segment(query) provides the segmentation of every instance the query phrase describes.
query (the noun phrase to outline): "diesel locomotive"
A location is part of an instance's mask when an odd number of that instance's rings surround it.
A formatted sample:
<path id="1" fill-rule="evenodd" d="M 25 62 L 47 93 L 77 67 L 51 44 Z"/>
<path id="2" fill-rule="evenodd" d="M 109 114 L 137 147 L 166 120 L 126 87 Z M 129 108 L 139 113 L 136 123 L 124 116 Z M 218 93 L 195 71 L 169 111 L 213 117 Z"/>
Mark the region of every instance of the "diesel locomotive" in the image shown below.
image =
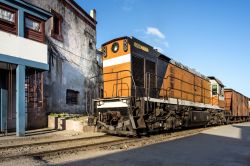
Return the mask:
<path id="1" fill-rule="evenodd" d="M 218 79 L 214 77 L 207 77 L 192 69 L 176 61 L 161 53 L 149 45 L 133 37 L 122 37 L 109 41 L 102 45 L 103 61 L 103 74 L 98 78 L 99 82 L 98 86 L 100 94 L 97 98 L 93 99 L 91 107 L 93 116 L 90 117 L 90 121 L 97 125 L 98 129 L 111 134 L 126 135 L 141 135 L 159 131 L 200 126 L 217 125 L 228 123 L 233 120 L 249 120 L 249 99 L 237 92 L 236 93 L 244 98 L 234 101 L 232 96 L 236 91 L 231 90 L 231 94 L 229 94 L 229 90 L 225 90 L 222 82 Z M 243 114 L 235 114 L 233 108 L 238 106 L 232 106 L 239 103 L 244 105 L 241 110 Z M 225 95 L 227 91 L 227 98 L 225 101 Z"/>

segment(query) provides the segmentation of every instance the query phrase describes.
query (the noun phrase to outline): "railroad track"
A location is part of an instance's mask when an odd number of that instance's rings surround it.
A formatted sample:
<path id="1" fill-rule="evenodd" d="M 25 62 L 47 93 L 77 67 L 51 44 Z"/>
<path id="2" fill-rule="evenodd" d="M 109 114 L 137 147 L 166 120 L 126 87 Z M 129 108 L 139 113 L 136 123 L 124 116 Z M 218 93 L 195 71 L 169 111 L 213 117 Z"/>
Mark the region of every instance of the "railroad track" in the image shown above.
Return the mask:
<path id="1" fill-rule="evenodd" d="M 39 154 L 45 154 L 51 152 L 61 152 L 59 151 L 74 149 L 80 147 L 86 147 L 89 145 L 97 144 L 107 142 L 117 141 L 127 139 L 129 138 L 120 137 L 116 137 L 107 135 L 103 135 L 105 136 L 88 137 L 71 139 L 41 142 L 31 144 L 13 145 L 2 147 L 0 147 L 0 161 L 7 159 L 14 158 L 16 158 L 24 156 L 35 156 Z"/>
<path id="2" fill-rule="evenodd" d="M 32 157 L 40 159 L 47 156 L 57 156 L 63 154 L 70 154 L 73 152 L 90 150 L 97 149 L 108 149 L 119 148 L 124 145 L 127 147 L 135 147 L 143 145 L 156 143 L 170 140 L 189 136 L 197 134 L 205 129 L 195 129 L 179 131 L 172 133 L 163 134 L 155 135 L 149 137 L 135 138 L 120 137 L 104 135 L 104 136 L 91 137 L 87 138 L 81 138 L 66 140 L 60 140 L 49 142 L 41 142 L 33 144 L 14 145 L 12 146 L 0 147 L 0 161 L 18 158 L 23 157 Z"/>
<path id="3" fill-rule="evenodd" d="M 0 151 L 3 150 L 12 148 L 16 148 L 28 146 L 36 146 L 48 144 L 63 143 L 65 143 L 74 141 L 87 140 L 92 139 L 96 139 L 108 137 L 107 135 L 101 135 L 101 136 L 85 137 L 81 138 L 67 139 L 58 140 L 52 141 L 43 141 L 35 143 L 18 144 L 14 145 L 4 146 L 0 146 Z"/>

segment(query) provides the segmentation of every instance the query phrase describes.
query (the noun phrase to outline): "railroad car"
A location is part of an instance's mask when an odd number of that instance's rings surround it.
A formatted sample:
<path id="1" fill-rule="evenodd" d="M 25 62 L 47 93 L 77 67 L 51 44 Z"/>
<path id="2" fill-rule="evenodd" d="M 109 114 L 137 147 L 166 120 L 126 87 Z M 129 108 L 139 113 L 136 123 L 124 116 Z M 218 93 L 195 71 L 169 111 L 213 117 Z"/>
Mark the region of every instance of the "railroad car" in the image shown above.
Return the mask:
<path id="1" fill-rule="evenodd" d="M 225 89 L 225 115 L 227 119 L 227 121 L 245 121 L 249 119 L 249 98 L 238 92 L 232 89 Z"/>
<path id="2" fill-rule="evenodd" d="M 248 108 L 249 112 L 249 116 L 250 114 L 250 97 L 248 100 L 248 107 L 249 109 Z"/>
<path id="3" fill-rule="evenodd" d="M 197 126 L 216 125 L 226 123 L 226 118 L 224 112 L 225 108 L 224 95 L 224 86 L 220 80 L 214 77 L 207 77 L 192 69 L 176 61 L 161 53 L 149 45 L 133 37 L 122 37 L 109 41 L 102 45 L 103 59 L 103 73 L 99 87 L 102 87 L 101 93 L 97 98 L 93 100 L 91 106 L 93 115 L 90 120 L 96 119 L 96 123 L 99 129 L 107 133 L 123 135 L 137 135 L 148 134 L 156 131 L 169 130 Z"/>

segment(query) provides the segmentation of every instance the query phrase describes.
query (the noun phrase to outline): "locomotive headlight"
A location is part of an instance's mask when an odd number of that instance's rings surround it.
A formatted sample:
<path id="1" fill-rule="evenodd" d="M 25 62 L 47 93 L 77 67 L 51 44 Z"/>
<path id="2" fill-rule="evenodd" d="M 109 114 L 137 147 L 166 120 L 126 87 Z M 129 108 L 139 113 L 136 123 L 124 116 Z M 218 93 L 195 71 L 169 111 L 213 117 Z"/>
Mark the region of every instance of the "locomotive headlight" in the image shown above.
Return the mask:
<path id="1" fill-rule="evenodd" d="M 128 40 L 126 39 L 124 39 L 123 44 L 123 49 L 126 53 L 128 50 Z"/>
<path id="2" fill-rule="evenodd" d="M 116 41 L 114 44 L 113 42 L 112 48 L 111 48 L 113 53 L 114 53 L 118 52 L 119 48 L 119 45 Z"/>
<path id="3" fill-rule="evenodd" d="M 100 101 L 96 102 L 96 105 L 99 106 L 100 106 Z"/>
<path id="4" fill-rule="evenodd" d="M 97 106 L 100 106 L 104 104 L 104 102 L 102 101 L 98 101 L 97 104 Z"/>
<path id="5" fill-rule="evenodd" d="M 107 48 L 108 47 L 104 46 L 102 48 L 102 53 L 104 58 L 108 57 L 107 56 Z"/>

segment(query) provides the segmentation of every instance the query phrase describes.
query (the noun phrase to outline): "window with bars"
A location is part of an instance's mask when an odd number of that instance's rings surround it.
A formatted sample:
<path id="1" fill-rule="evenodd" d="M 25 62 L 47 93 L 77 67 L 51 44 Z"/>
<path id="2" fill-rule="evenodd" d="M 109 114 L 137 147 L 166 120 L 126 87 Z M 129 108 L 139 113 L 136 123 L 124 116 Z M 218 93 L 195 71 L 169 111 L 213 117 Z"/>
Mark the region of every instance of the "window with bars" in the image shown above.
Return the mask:
<path id="1" fill-rule="evenodd" d="M 76 91 L 70 89 L 67 89 L 66 94 L 66 104 L 71 105 L 77 105 L 78 103 L 78 99 L 79 93 L 80 92 Z"/>

